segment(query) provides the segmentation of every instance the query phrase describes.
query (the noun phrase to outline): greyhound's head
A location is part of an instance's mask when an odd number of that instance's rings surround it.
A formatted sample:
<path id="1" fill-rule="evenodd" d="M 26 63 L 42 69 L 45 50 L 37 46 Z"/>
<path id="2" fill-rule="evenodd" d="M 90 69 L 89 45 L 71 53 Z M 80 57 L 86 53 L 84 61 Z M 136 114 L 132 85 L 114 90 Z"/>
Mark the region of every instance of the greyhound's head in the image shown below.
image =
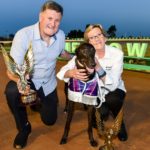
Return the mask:
<path id="1" fill-rule="evenodd" d="M 95 72 L 95 68 L 96 64 L 95 59 L 95 54 L 96 50 L 95 49 L 91 44 L 87 43 L 84 43 L 80 45 L 76 50 L 76 65 L 78 69 L 85 69 L 87 74 L 88 75 L 90 79 L 94 76 Z"/>

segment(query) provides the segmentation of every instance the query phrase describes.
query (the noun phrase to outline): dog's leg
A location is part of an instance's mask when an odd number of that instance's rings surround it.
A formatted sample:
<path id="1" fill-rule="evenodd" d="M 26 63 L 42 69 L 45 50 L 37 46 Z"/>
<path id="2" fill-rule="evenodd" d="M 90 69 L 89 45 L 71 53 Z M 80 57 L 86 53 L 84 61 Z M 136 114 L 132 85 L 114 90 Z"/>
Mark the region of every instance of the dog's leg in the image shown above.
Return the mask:
<path id="1" fill-rule="evenodd" d="M 92 115 L 94 107 L 92 106 L 88 106 L 88 133 L 91 146 L 96 147 L 98 145 L 96 141 L 94 139 L 93 135 L 92 122 Z"/>
<path id="2" fill-rule="evenodd" d="M 87 110 L 87 105 L 85 104 L 83 104 L 84 110 Z"/>
<path id="3" fill-rule="evenodd" d="M 68 109 L 68 100 L 69 102 L 68 97 L 68 83 L 65 83 L 64 88 L 65 95 L 66 99 L 64 111 L 64 113 L 67 113 Z"/>
<path id="4" fill-rule="evenodd" d="M 64 133 L 60 142 L 60 144 L 66 144 L 67 142 L 68 135 L 70 128 L 70 126 L 72 119 L 74 111 L 74 102 L 72 101 L 68 101 L 68 110 L 66 124 L 64 129 Z"/>

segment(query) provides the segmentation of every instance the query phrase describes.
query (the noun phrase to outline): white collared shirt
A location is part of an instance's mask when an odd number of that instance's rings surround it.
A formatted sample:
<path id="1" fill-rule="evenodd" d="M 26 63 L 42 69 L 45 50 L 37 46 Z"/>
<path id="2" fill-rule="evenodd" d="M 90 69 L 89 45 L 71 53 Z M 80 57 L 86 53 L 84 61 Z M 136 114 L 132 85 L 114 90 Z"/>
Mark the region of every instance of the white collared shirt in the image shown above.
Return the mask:
<path id="1" fill-rule="evenodd" d="M 105 80 L 105 84 L 104 86 L 103 81 L 101 84 L 110 91 L 114 91 L 115 90 L 118 88 L 126 92 L 126 90 L 124 84 L 124 83 L 121 76 L 122 76 L 123 68 L 123 54 L 122 50 L 121 50 L 117 48 L 106 45 L 105 46 L 105 53 L 104 57 L 100 59 L 96 56 L 96 57 L 98 60 L 103 69 L 105 70 L 106 74 Z M 109 92 L 106 90 L 105 94 L 106 94 Z"/>

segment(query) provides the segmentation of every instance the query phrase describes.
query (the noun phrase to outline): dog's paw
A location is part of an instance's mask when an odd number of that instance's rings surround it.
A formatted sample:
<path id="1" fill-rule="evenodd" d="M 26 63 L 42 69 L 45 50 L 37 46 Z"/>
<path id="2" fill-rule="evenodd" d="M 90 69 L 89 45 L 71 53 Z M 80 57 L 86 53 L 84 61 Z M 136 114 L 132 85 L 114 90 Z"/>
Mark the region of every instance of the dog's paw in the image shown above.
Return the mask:
<path id="1" fill-rule="evenodd" d="M 60 142 L 61 146 L 63 144 L 65 144 L 67 143 L 67 138 L 62 138 Z"/>
<path id="2" fill-rule="evenodd" d="M 66 107 L 63 112 L 66 114 L 67 114 L 68 110 Z"/>
<path id="3" fill-rule="evenodd" d="M 93 140 L 91 141 L 90 142 L 91 146 L 96 147 L 98 145 L 97 141 Z"/>

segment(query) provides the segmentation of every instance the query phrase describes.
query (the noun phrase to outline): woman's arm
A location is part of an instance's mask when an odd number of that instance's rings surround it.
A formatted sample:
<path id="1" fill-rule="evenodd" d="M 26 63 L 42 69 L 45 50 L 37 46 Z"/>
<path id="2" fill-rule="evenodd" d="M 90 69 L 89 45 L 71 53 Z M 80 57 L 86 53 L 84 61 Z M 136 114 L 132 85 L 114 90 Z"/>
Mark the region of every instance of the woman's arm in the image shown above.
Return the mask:
<path id="1" fill-rule="evenodd" d="M 64 66 L 63 66 L 57 74 L 56 76 L 61 80 L 65 80 L 63 81 L 68 82 L 69 80 L 69 78 L 74 78 L 84 81 L 86 81 L 88 77 L 87 76 L 85 72 L 85 69 L 78 69 L 74 66 L 76 66 L 75 63 L 76 56 L 74 57 Z"/>

